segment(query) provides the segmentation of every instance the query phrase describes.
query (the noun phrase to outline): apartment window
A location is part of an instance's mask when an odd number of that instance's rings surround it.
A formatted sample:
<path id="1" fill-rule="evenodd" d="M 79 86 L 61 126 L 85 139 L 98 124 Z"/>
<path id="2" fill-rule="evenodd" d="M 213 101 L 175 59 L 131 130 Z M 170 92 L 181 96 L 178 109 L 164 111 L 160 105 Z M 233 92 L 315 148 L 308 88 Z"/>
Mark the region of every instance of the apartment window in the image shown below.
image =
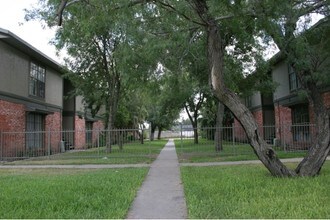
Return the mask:
<path id="1" fill-rule="evenodd" d="M 31 112 L 28 112 L 26 118 L 26 131 L 27 129 L 26 144 L 27 148 L 31 149 L 34 148 L 41 148 L 43 147 L 44 139 L 44 131 L 45 119 L 45 115 Z"/>
<path id="2" fill-rule="evenodd" d="M 45 75 L 46 71 L 45 68 L 32 62 L 31 64 L 29 82 L 29 95 L 30 95 L 41 98 L 45 98 Z"/>
<path id="3" fill-rule="evenodd" d="M 308 105 L 296 105 L 291 108 L 292 112 L 292 129 L 293 137 L 294 141 L 307 141 L 310 139 L 309 120 L 309 112 Z"/>
<path id="4" fill-rule="evenodd" d="M 308 124 L 309 122 L 309 112 L 308 105 L 294 105 L 296 106 L 292 107 L 292 120 L 293 124 Z"/>
<path id="5" fill-rule="evenodd" d="M 289 83 L 290 91 L 294 91 L 302 87 L 301 86 L 301 85 L 299 80 L 296 74 L 291 66 L 290 65 L 288 69 L 289 75 Z"/>
<path id="6" fill-rule="evenodd" d="M 252 107 L 252 98 L 253 97 L 249 96 L 245 98 L 245 102 L 247 107 L 249 108 Z"/>

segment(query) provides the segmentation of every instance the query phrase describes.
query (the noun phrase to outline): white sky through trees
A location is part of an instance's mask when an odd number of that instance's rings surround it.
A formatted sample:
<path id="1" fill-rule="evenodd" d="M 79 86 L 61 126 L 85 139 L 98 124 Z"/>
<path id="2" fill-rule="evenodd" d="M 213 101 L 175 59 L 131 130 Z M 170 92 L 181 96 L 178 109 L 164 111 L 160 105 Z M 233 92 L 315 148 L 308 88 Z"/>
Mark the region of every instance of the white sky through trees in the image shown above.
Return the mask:
<path id="1" fill-rule="evenodd" d="M 38 0 L 0 0 L 0 28 L 5 29 L 13 33 L 40 51 L 56 61 L 61 64 L 63 64 L 63 59 L 57 57 L 56 54 L 55 47 L 48 42 L 55 36 L 55 31 L 47 28 L 43 29 L 41 23 L 38 21 L 32 21 L 26 22 L 24 19 L 25 14 L 24 9 L 30 9 L 33 5 L 37 7 Z"/>

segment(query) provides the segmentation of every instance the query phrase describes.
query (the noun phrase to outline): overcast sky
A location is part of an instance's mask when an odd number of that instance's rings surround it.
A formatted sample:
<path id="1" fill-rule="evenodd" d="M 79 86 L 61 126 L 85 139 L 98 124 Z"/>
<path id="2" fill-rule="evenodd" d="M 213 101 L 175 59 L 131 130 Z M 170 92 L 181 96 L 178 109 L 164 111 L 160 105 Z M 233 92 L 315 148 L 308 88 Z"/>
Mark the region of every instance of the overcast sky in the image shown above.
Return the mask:
<path id="1" fill-rule="evenodd" d="M 24 40 L 59 63 L 63 64 L 62 58 L 56 56 L 55 51 L 55 47 L 49 44 L 49 41 L 53 38 L 55 34 L 54 30 L 47 29 L 43 29 L 41 24 L 37 21 L 32 21 L 26 22 L 24 19 L 25 14 L 23 9 L 27 8 L 29 9 L 32 7 L 37 5 L 38 0 L 0 0 L 0 28 L 8 30 Z M 315 18 L 313 23 L 320 19 L 316 16 Z"/>
<path id="2" fill-rule="evenodd" d="M 49 44 L 49 42 L 54 36 L 55 32 L 51 30 L 47 29 L 43 29 L 41 25 L 38 21 L 32 21 L 26 22 L 24 19 L 25 12 L 22 10 L 26 8 L 31 8 L 32 6 L 37 4 L 38 0 L 0 0 L 0 28 L 5 29 L 13 33 L 39 50 L 59 63 L 63 63 L 61 58 L 56 57 L 55 51 L 55 47 Z"/>

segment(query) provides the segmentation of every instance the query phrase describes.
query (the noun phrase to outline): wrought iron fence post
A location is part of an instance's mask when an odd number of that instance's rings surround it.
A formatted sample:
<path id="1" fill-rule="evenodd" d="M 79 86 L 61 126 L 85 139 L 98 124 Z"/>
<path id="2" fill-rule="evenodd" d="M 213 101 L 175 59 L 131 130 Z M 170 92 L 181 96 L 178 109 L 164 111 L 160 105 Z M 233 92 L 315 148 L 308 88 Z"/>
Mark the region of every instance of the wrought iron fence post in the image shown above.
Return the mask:
<path id="1" fill-rule="evenodd" d="M 233 148 L 235 145 L 235 127 L 233 123 L 232 128 L 232 138 Z"/>
<path id="2" fill-rule="evenodd" d="M 180 134 L 181 144 L 180 149 L 181 147 L 181 153 L 183 153 L 183 125 L 181 122 L 180 127 Z"/>
<path id="3" fill-rule="evenodd" d="M 149 156 L 151 156 L 151 147 L 152 143 L 151 138 L 151 125 L 150 123 L 150 127 L 149 131 L 146 132 L 149 132 L 149 143 L 148 147 L 149 151 Z"/>
<path id="4" fill-rule="evenodd" d="M 50 159 L 51 149 L 51 131 L 49 128 L 48 133 L 48 145 L 47 143 L 48 147 L 48 159 Z"/>
<path id="5" fill-rule="evenodd" d="M 98 153 L 98 157 L 100 154 L 100 127 L 98 130 L 98 134 L 97 137 L 98 135 L 97 139 L 97 143 Z"/>
<path id="6" fill-rule="evenodd" d="M 0 131 L 0 161 L 4 160 L 3 159 L 3 134 L 1 130 Z"/>
<path id="7" fill-rule="evenodd" d="M 287 152 L 286 143 L 285 138 L 286 140 L 285 136 L 286 138 L 286 133 L 284 133 L 283 136 L 283 142 L 284 152 Z M 285 129 L 284 125 L 282 123 L 281 128 L 282 126 L 282 131 L 281 132 L 283 132 L 283 131 L 286 132 Z"/>

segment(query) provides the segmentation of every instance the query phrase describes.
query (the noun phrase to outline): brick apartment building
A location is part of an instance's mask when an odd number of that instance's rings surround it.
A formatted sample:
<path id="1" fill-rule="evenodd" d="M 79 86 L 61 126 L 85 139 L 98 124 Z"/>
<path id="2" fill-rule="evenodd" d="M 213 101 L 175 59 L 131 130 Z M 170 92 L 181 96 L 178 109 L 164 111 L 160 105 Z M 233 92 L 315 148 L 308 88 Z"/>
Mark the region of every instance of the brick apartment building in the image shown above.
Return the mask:
<path id="1" fill-rule="evenodd" d="M 70 82 L 63 79 L 64 68 L 56 62 L 11 32 L 0 28 L 0 132 L 2 132 L 2 141 L 0 138 L 2 156 L 10 155 L 13 143 L 9 143 L 5 139 L 4 132 L 16 132 L 15 141 L 15 149 L 19 145 L 22 151 L 27 149 L 39 151 L 44 151 L 46 141 L 50 145 L 53 153 L 59 150 L 59 144 L 63 138 L 61 132 L 63 129 L 68 130 L 102 128 L 102 123 L 99 118 L 93 118 L 87 114 L 83 106 L 81 97 L 74 97 L 70 99 L 63 99 L 72 89 Z M 74 145 L 80 141 L 88 139 L 86 134 L 78 134 L 86 137 L 72 137 L 71 144 Z M 54 131 L 51 136 L 46 135 L 46 131 Z M 76 147 L 81 147 L 86 143 L 79 143 Z"/>
<path id="2" fill-rule="evenodd" d="M 271 95 L 267 95 L 257 92 L 245 100 L 247 106 L 251 111 L 261 129 L 260 132 L 269 143 L 280 146 L 296 149 L 304 149 L 308 148 L 313 132 L 314 115 L 313 108 L 309 103 L 306 97 L 299 92 L 301 86 L 297 77 L 292 68 L 288 65 L 284 59 L 277 55 L 272 59 L 275 61 L 271 72 L 272 80 L 278 84 L 277 88 Z M 324 89 L 322 94 L 324 102 L 327 108 L 330 108 L 330 88 Z M 239 127 L 237 131 L 243 130 L 235 119 L 235 126 Z M 238 132 L 235 138 L 244 139 L 244 137 Z"/>

